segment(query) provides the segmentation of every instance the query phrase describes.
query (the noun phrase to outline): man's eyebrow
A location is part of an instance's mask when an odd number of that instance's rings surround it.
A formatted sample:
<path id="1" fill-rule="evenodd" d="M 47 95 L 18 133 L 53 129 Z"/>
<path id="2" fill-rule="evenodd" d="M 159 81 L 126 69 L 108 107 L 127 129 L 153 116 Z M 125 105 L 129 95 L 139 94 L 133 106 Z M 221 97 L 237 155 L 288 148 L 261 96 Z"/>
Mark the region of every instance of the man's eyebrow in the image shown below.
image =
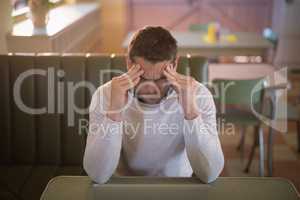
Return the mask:
<path id="1" fill-rule="evenodd" d="M 140 76 L 142 79 L 147 80 L 151 80 L 144 77 L 144 76 Z"/>
<path id="2" fill-rule="evenodd" d="M 167 78 L 164 76 L 159 77 L 161 78 L 156 79 L 152 79 L 146 78 L 142 76 L 141 77 L 142 79 L 151 81 L 155 81 L 165 79 Z"/>

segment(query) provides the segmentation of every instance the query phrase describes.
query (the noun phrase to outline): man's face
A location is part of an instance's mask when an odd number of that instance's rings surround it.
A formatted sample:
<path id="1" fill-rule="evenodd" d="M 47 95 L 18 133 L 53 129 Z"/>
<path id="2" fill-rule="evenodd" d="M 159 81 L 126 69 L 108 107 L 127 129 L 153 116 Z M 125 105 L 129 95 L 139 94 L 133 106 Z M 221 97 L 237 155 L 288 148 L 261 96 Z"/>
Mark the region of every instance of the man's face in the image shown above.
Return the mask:
<path id="1" fill-rule="evenodd" d="M 166 96 L 168 91 L 170 87 L 170 85 L 163 73 L 163 72 L 168 65 L 172 63 L 172 61 L 165 61 L 159 62 L 154 64 L 140 57 L 137 57 L 134 59 L 134 63 L 130 63 L 128 66 L 128 69 L 133 66 L 139 64 L 144 71 L 144 74 L 140 77 L 141 79 L 140 81 L 135 88 L 135 93 L 137 97 L 137 98 L 146 103 L 151 104 L 156 104 L 160 102 L 162 98 Z M 176 66 L 174 62 L 172 67 Z"/>

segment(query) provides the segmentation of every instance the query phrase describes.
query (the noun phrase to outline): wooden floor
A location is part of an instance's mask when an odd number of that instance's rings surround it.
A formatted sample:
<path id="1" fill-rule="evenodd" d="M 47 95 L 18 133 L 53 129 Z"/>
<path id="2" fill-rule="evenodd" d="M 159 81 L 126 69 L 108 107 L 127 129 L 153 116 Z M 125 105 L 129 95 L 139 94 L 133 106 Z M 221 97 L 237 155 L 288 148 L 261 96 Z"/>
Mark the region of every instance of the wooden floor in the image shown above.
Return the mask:
<path id="1" fill-rule="evenodd" d="M 298 190 L 300 192 L 300 153 L 297 152 L 297 144 L 296 125 L 292 123 L 288 123 L 289 130 L 287 134 L 279 134 L 279 133 L 275 135 L 273 153 L 274 151 L 274 164 L 273 177 L 283 177 L 291 180 Z M 225 158 L 225 167 L 221 175 L 222 176 L 258 176 L 258 150 L 256 151 L 256 155 L 249 173 L 244 173 L 243 170 L 247 161 L 251 146 L 253 137 L 253 130 L 251 127 L 247 129 L 246 136 L 245 154 L 245 158 L 244 162 L 241 161 L 240 156 L 240 152 L 236 148 L 238 144 L 240 136 L 238 128 L 233 134 L 220 134 L 221 142 Z M 264 137 L 266 142 L 268 134 L 267 130 L 265 130 Z"/>
<path id="2" fill-rule="evenodd" d="M 300 192 L 300 153 L 297 152 L 297 133 L 296 124 L 292 122 L 288 122 L 288 134 L 279 133 L 275 134 L 274 143 L 274 150 L 273 148 L 274 156 L 274 163 L 273 176 L 278 177 L 283 177 L 288 179 L 292 181 Z M 258 148 L 256 151 L 256 156 L 249 173 L 244 173 L 243 170 L 246 164 L 249 154 L 252 142 L 253 136 L 253 128 L 249 127 L 246 133 L 245 158 L 244 162 L 241 161 L 240 156 L 240 152 L 236 148 L 239 142 L 240 136 L 240 132 L 238 126 L 233 135 L 229 135 L 224 133 L 224 131 L 220 133 L 220 137 L 225 157 L 225 167 L 222 173 L 222 176 L 258 176 Z M 299 96 L 300 76 L 289 76 L 288 78 L 291 84 L 291 88 L 288 92 L 288 102 L 294 104 L 298 101 Z M 250 77 L 256 73 L 265 73 L 264 71 L 260 71 L 261 69 L 256 68 L 245 73 Z M 213 73 L 220 73 L 225 76 L 229 75 L 235 72 L 228 70 L 218 70 Z M 264 133 L 265 142 L 268 137 L 268 133 L 267 128 Z M 214 76 L 218 76 L 218 74 L 213 74 Z M 235 73 L 234 75 L 239 75 Z"/>

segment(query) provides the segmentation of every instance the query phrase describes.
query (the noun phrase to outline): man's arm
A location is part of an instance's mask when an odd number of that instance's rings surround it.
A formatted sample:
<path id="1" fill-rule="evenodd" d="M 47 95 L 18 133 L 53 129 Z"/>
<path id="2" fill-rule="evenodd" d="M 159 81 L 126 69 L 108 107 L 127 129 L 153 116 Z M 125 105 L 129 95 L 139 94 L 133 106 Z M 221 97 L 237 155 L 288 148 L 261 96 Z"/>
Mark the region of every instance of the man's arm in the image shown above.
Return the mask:
<path id="1" fill-rule="evenodd" d="M 90 177 L 96 182 L 101 183 L 105 183 L 113 174 L 117 167 L 120 155 L 122 139 L 122 122 L 117 122 L 112 120 L 106 116 L 103 112 L 103 108 L 105 107 L 107 96 L 104 91 L 104 87 L 100 87 L 95 93 L 92 98 L 90 107 L 89 122 L 89 133 L 87 138 L 87 142 L 85 151 L 83 165 L 85 170 Z"/>
<path id="2" fill-rule="evenodd" d="M 140 76 L 144 73 L 140 66 L 133 66 L 128 72 L 114 78 L 108 83 L 100 87 L 93 96 L 90 107 L 89 130 L 84 158 L 84 168 L 90 177 L 95 181 L 99 183 L 104 183 L 110 178 L 116 169 L 119 161 L 122 143 L 122 113 L 126 106 L 128 98 L 128 90 L 134 87 L 140 81 Z"/>
<path id="3" fill-rule="evenodd" d="M 216 111 L 213 99 L 211 94 L 206 87 L 197 82 L 193 77 L 180 74 L 176 72 L 176 67 L 170 65 L 165 69 L 164 74 L 175 89 L 178 95 L 178 100 L 182 107 L 184 118 L 184 137 L 187 154 L 192 168 L 195 173 L 202 181 L 207 183 L 213 181 L 218 177 L 222 170 L 224 165 L 224 158 L 217 132 L 216 121 Z"/>
<path id="4" fill-rule="evenodd" d="M 199 115 L 195 119 L 189 120 L 184 119 L 184 134 L 185 144 L 189 161 L 194 172 L 200 180 L 206 183 L 212 182 L 218 177 L 222 170 L 224 165 L 224 158 L 220 143 L 218 136 L 217 128 L 216 123 L 216 111 L 214 102 L 212 96 L 206 87 L 200 86 L 197 95 L 197 104 Z"/>

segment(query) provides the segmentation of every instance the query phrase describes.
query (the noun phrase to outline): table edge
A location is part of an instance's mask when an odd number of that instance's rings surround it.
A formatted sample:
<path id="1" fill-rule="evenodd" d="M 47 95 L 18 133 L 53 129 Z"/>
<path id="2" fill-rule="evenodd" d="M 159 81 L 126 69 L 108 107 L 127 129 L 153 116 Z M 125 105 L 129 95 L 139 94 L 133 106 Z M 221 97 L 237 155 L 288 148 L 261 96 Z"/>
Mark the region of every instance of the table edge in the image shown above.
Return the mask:
<path id="1" fill-rule="evenodd" d="M 237 180 L 235 179 L 248 180 L 263 180 L 261 179 L 268 180 L 274 180 L 284 182 L 290 185 L 292 190 L 294 190 L 295 194 L 300 198 L 300 195 L 295 186 L 289 179 L 281 177 L 220 177 L 216 180 L 221 179 L 225 180 L 227 179 L 231 180 L 229 179 Z M 44 199 L 45 193 L 47 192 L 50 185 L 59 180 L 65 178 L 81 178 L 85 177 L 86 178 L 90 178 L 87 176 L 57 176 L 50 179 L 50 180 L 47 184 L 42 194 L 40 199 Z M 126 176 L 126 178 L 133 179 L 138 177 L 139 178 L 146 178 L 153 179 L 157 178 L 160 179 L 165 177 L 152 177 L 130 176 Z M 184 179 L 191 178 L 189 177 L 168 177 L 166 178 L 182 179 L 180 178 Z M 208 185 L 210 184 L 206 184 L 204 185 Z M 123 177 L 118 177 L 121 178 Z M 214 183 L 213 181 L 212 183 Z"/>

